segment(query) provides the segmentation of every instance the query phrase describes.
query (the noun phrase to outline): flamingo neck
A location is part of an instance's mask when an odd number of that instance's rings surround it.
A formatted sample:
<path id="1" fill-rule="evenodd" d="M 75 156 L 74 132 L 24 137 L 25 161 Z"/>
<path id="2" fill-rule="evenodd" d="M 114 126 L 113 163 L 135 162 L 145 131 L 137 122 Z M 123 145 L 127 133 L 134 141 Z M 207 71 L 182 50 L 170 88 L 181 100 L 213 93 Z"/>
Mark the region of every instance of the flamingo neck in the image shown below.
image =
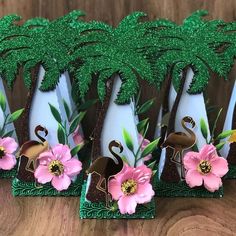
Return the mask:
<path id="1" fill-rule="evenodd" d="M 187 127 L 185 123 L 187 122 L 182 121 L 182 126 L 188 133 L 191 137 L 195 137 L 195 134 L 191 129 Z"/>
<path id="2" fill-rule="evenodd" d="M 118 165 L 123 165 L 123 161 L 121 157 L 116 153 L 113 151 L 112 147 L 109 147 L 109 150 L 111 154 L 112 154 L 114 158 L 113 158 L 117 166 Z"/>

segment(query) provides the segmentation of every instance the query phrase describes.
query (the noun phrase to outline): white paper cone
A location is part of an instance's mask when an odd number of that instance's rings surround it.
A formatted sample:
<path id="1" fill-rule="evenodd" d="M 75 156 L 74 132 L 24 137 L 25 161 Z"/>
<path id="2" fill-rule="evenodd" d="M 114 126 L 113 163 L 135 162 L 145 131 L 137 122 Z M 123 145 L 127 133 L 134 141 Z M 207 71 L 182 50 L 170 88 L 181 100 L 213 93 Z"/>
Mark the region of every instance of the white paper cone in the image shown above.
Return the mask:
<path id="1" fill-rule="evenodd" d="M 0 90 L 4 97 L 5 97 L 6 101 L 6 114 L 11 114 L 10 109 L 7 98 L 5 91 L 5 90 L 2 79 L 0 76 Z M 12 136 L 12 138 L 14 138 L 17 142 L 17 138 L 14 125 L 15 124 L 11 123 L 7 125 L 6 124 L 5 133 L 6 133 L 12 130 L 14 130 L 14 132 Z M 4 119 L 4 114 L 1 108 L 0 109 L 0 127 L 2 128 L 4 121 L 5 117 Z"/>
<path id="2" fill-rule="evenodd" d="M 235 81 L 233 89 L 230 100 L 228 107 L 225 121 L 223 129 L 223 131 L 230 130 L 232 129 L 233 116 L 234 110 L 236 103 L 236 81 Z M 220 151 L 219 151 L 222 157 L 227 158 L 230 148 L 230 143 L 228 142 L 227 141 L 228 138 L 225 139 L 220 141 L 226 141 L 226 143 Z"/>
<path id="3" fill-rule="evenodd" d="M 119 90 L 121 85 L 121 79 L 117 75 L 114 80 L 112 93 L 108 109 L 103 127 L 103 130 L 101 135 L 102 155 L 105 156 L 112 156 L 108 148 L 109 144 L 112 140 L 116 140 L 120 141 L 124 148 L 122 155 L 125 155 L 131 166 L 135 165 L 134 164 L 134 158 L 132 152 L 126 147 L 125 142 L 122 135 L 122 130 L 125 128 L 132 138 L 134 146 L 134 153 L 138 150 L 139 145 L 138 138 L 138 133 L 136 125 L 136 119 L 134 115 L 132 102 L 129 104 L 121 105 L 117 105 L 115 102 Z"/>
<path id="4" fill-rule="evenodd" d="M 161 105 L 160 110 L 158 116 L 157 123 L 154 136 L 155 138 L 159 138 L 161 134 L 161 129 L 162 115 L 162 107 Z"/>
<path id="5" fill-rule="evenodd" d="M 68 105 L 70 110 L 73 110 L 75 106 L 70 96 L 71 92 L 71 87 L 67 72 L 60 77 L 59 82 L 55 89 L 52 91 L 43 92 L 39 90 L 45 71 L 41 65 L 39 72 L 38 80 L 37 81 L 37 85 L 32 103 L 29 122 L 30 128 L 30 139 L 33 140 L 38 139 L 35 135 L 34 130 L 37 125 L 40 125 L 44 127 L 48 130 L 48 134 L 47 139 L 51 146 L 58 144 L 57 133 L 58 124 L 52 114 L 50 110 L 49 103 L 55 107 L 60 113 L 63 120 L 67 120 L 66 114 L 64 108 L 62 99 L 64 99 Z M 69 144 L 72 148 L 75 146 L 72 138 L 69 138 Z"/>
<path id="6" fill-rule="evenodd" d="M 202 117 L 205 121 L 207 125 L 208 135 L 208 140 L 210 137 L 210 133 L 209 129 L 208 120 L 203 93 L 197 94 L 191 94 L 187 93 L 187 89 L 188 90 L 193 78 L 194 73 L 193 73 L 192 69 L 188 69 L 187 73 L 186 77 L 187 76 L 183 91 L 178 108 L 176 115 L 175 124 L 175 132 L 186 132 L 183 128 L 181 124 L 181 121 L 183 117 L 188 116 L 192 117 L 195 121 L 196 125 L 193 131 L 196 135 L 197 139 L 197 143 L 196 143 L 199 150 L 206 144 L 206 140 L 205 139 L 202 135 L 200 125 L 200 120 Z M 177 94 L 172 84 L 171 85 L 171 89 L 170 93 L 169 102 L 170 109 L 172 109 L 175 99 Z"/>
<path id="7" fill-rule="evenodd" d="M 206 144 L 206 140 L 205 139 L 202 135 L 200 127 L 200 120 L 202 117 L 205 121 L 207 125 L 208 135 L 208 141 L 210 137 L 210 136 L 207 113 L 206 112 L 205 103 L 203 95 L 203 93 L 197 94 L 188 94 L 187 91 L 188 90 L 193 78 L 193 73 L 192 69 L 188 69 L 187 73 L 186 77 L 187 76 L 182 95 L 179 104 L 178 109 L 176 114 L 175 125 L 175 132 L 186 132 L 182 126 L 181 121 L 185 116 L 189 116 L 193 118 L 196 124 L 195 128 L 193 130 L 197 138 L 196 144 L 199 150 Z M 170 92 L 169 97 L 169 102 L 170 112 L 174 104 L 177 94 L 174 88 L 173 84 L 171 84 Z M 161 154 L 161 155 L 159 167 L 160 174 L 160 176 L 163 169 L 165 161 L 165 154 L 166 150 L 164 148 Z M 180 168 L 178 165 L 178 170 L 180 173 Z"/>

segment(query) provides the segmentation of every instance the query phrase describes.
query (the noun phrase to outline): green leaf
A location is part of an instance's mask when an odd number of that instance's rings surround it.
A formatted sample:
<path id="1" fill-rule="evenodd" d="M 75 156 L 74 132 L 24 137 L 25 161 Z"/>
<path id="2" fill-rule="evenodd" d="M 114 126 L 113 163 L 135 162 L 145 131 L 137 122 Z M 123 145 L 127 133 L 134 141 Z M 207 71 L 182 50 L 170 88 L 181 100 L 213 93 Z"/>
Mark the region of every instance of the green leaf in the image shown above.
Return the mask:
<path id="1" fill-rule="evenodd" d="M 132 153 L 134 149 L 132 138 L 130 134 L 129 134 L 125 128 L 123 128 L 122 132 L 124 140 L 126 144 L 126 145 L 130 151 L 131 149 Z"/>
<path id="2" fill-rule="evenodd" d="M 20 109 L 16 111 L 11 114 L 10 115 L 6 124 L 8 124 L 15 121 L 20 117 L 24 110 L 25 109 Z"/>
<path id="3" fill-rule="evenodd" d="M 129 166 L 129 163 L 126 157 L 124 155 L 120 158 L 122 158 L 123 162 L 127 163 Z"/>
<path id="4" fill-rule="evenodd" d="M 220 140 L 226 138 L 231 135 L 236 131 L 234 130 L 227 130 L 225 131 L 224 131 L 217 136 L 216 140 Z"/>
<path id="5" fill-rule="evenodd" d="M 156 162 L 157 161 L 155 161 L 151 162 L 148 166 L 148 168 L 152 169 L 152 171 L 155 166 Z"/>
<path id="6" fill-rule="evenodd" d="M 222 149 L 225 144 L 225 142 L 221 142 L 215 146 L 218 151 Z"/>
<path id="7" fill-rule="evenodd" d="M 154 103 L 155 99 L 151 99 L 147 101 L 142 105 L 141 106 L 137 111 L 137 114 L 141 114 L 146 112 L 151 108 Z"/>
<path id="8" fill-rule="evenodd" d="M 147 118 L 141 121 L 137 124 L 137 129 L 140 134 L 143 134 L 149 121 L 149 118 Z"/>
<path id="9" fill-rule="evenodd" d="M 88 109 L 92 106 L 97 103 L 98 99 L 90 99 L 92 100 L 88 100 L 82 104 L 78 107 L 78 110 L 83 111 Z"/>
<path id="10" fill-rule="evenodd" d="M 79 144 L 78 145 L 74 147 L 71 151 L 71 155 L 73 158 L 76 154 L 77 156 L 78 151 L 79 152 L 83 145 Z"/>
<path id="11" fill-rule="evenodd" d="M 153 170 L 152 172 L 152 176 L 156 176 L 155 175 L 157 172 L 157 170 Z"/>
<path id="12" fill-rule="evenodd" d="M 207 140 L 208 136 L 208 130 L 207 125 L 204 119 L 202 117 L 200 120 L 200 124 L 201 132 L 204 138 Z"/>
<path id="13" fill-rule="evenodd" d="M 5 97 L 1 91 L 0 93 L 0 105 L 3 112 L 7 111 L 6 110 L 6 101 Z"/>
<path id="14" fill-rule="evenodd" d="M 64 99 L 63 100 L 63 104 L 66 114 L 68 121 L 70 118 L 70 110 L 68 105 Z"/>
<path id="15" fill-rule="evenodd" d="M 64 129 L 60 123 L 58 123 L 57 136 L 58 140 L 60 144 L 65 144 L 65 139 L 66 141 L 65 136 L 66 135 Z"/>
<path id="16" fill-rule="evenodd" d="M 145 157 L 153 152 L 157 146 L 159 141 L 159 138 L 157 139 L 152 142 L 148 144 L 142 152 L 141 156 L 142 158 Z"/>
<path id="17" fill-rule="evenodd" d="M 70 134 L 74 132 L 78 126 L 79 124 L 82 120 L 86 113 L 86 111 L 82 112 L 80 112 L 72 121 L 70 125 L 69 132 Z"/>
<path id="18" fill-rule="evenodd" d="M 61 123 L 62 119 L 61 120 L 61 116 L 59 112 L 54 106 L 49 103 L 50 109 L 53 116 L 58 123 Z"/>
<path id="19" fill-rule="evenodd" d="M 8 137 L 12 137 L 12 136 L 14 132 L 14 130 L 12 130 L 8 132 L 3 135 L 2 138 Z"/>

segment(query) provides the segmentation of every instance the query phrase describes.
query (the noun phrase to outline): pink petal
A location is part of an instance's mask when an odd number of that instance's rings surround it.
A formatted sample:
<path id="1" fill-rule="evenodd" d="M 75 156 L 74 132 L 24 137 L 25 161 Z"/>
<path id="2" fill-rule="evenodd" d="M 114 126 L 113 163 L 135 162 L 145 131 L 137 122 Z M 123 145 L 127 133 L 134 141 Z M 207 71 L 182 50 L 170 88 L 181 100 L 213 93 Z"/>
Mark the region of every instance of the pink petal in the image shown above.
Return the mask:
<path id="1" fill-rule="evenodd" d="M 78 126 L 75 131 L 74 131 L 72 136 L 73 138 L 73 140 L 76 145 L 81 144 L 85 143 L 84 142 L 83 136 L 81 134 L 80 136 L 79 129 L 80 126 L 78 124 Z"/>
<path id="2" fill-rule="evenodd" d="M 186 153 L 184 156 L 183 160 L 184 166 L 186 170 L 191 170 L 194 169 L 195 171 L 200 162 L 200 157 L 199 153 L 190 151 L 191 152 Z"/>
<path id="3" fill-rule="evenodd" d="M 118 182 L 122 183 L 122 179 L 124 178 L 124 173 L 125 175 L 126 171 L 130 168 L 125 162 L 123 168 L 117 175 L 116 173 L 115 178 Z"/>
<path id="4" fill-rule="evenodd" d="M 152 154 L 150 154 L 146 156 L 142 159 L 145 161 L 149 161 L 152 157 Z"/>
<path id="5" fill-rule="evenodd" d="M 152 185 L 148 183 L 149 184 L 140 184 L 138 185 L 138 189 L 136 193 L 134 194 L 136 201 L 138 204 L 142 204 L 150 202 L 152 198 L 155 194 L 155 193 L 152 188 Z"/>
<path id="6" fill-rule="evenodd" d="M 124 195 L 122 191 L 121 190 L 121 183 L 116 180 L 117 179 L 113 179 L 109 181 L 108 186 L 108 190 L 114 200 L 119 200 L 120 197 Z"/>
<path id="7" fill-rule="evenodd" d="M 69 188 L 67 187 L 69 187 L 71 183 L 71 179 L 65 174 L 58 176 L 54 176 L 51 183 L 52 183 L 52 186 L 59 191 L 65 190 Z"/>
<path id="8" fill-rule="evenodd" d="M 66 145 L 58 144 L 52 148 L 52 152 L 55 157 L 63 163 L 64 162 L 71 159 L 70 148 Z"/>
<path id="9" fill-rule="evenodd" d="M 204 145 L 202 149 L 201 149 L 199 154 L 202 161 L 203 160 L 210 160 L 212 157 L 213 156 L 216 154 L 216 149 L 214 145 L 210 144 L 205 144 L 207 145 Z"/>
<path id="10" fill-rule="evenodd" d="M 18 145 L 14 139 L 10 137 L 6 137 L 6 138 L 1 139 L 0 144 L 0 146 L 4 146 L 3 147 L 6 151 L 6 152 L 10 154 L 14 152 L 15 152 L 18 147 Z"/>
<path id="11" fill-rule="evenodd" d="M 65 169 L 64 170 L 66 175 L 70 176 L 70 177 L 78 175 L 82 169 L 82 164 L 78 159 L 74 158 L 73 158 L 69 160 L 65 162 L 64 161 L 64 165 Z"/>
<path id="12" fill-rule="evenodd" d="M 137 203 L 135 199 L 134 195 L 130 195 L 132 196 L 123 196 L 119 199 L 118 204 L 119 209 L 121 214 L 127 214 L 125 213 L 131 214 L 135 213 L 136 208 L 137 204 Z"/>
<path id="13" fill-rule="evenodd" d="M 134 172 L 132 167 L 128 167 L 127 169 L 126 167 L 126 170 L 121 172 L 120 174 L 116 175 L 116 177 L 115 177 L 117 180 L 118 181 L 121 183 L 122 183 L 127 180 L 129 179 L 133 179 L 134 178 L 133 175 L 134 177 Z"/>
<path id="14" fill-rule="evenodd" d="M 203 175 L 201 174 L 196 170 L 190 170 L 188 171 L 187 171 L 185 179 L 187 184 L 188 184 L 190 188 L 196 187 L 197 186 L 201 186 L 203 183 Z"/>
<path id="15" fill-rule="evenodd" d="M 51 161 L 56 159 L 54 155 L 53 155 L 51 151 L 46 151 L 42 153 L 41 153 L 37 159 L 39 160 L 40 165 L 48 165 Z"/>
<path id="16" fill-rule="evenodd" d="M 210 174 L 204 175 L 203 179 L 204 177 L 204 186 L 207 190 L 211 192 L 215 192 L 217 190 L 222 186 L 222 182 L 221 178 L 217 176 L 212 173 L 208 173 Z"/>
<path id="17" fill-rule="evenodd" d="M 15 156 L 10 154 L 7 154 L 1 158 L 0 159 L 0 169 L 7 170 L 11 170 L 16 164 L 16 160 Z"/>
<path id="18" fill-rule="evenodd" d="M 228 168 L 228 164 L 227 160 L 222 157 L 215 157 L 211 162 L 212 168 L 211 172 L 217 176 L 222 177 L 227 173 L 229 169 Z"/>
<path id="19" fill-rule="evenodd" d="M 144 164 L 136 168 L 134 168 L 133 173 L 134 173 L 133 175 L 133 179 L 137 181 L 139 182 L 137 183 L 144 184 L 146 182 L 148 182 L 149 184 L 152 174 L 152 170 L 145 165 Z"/>
<path id="20" fill-rule="evenodd" d="M 44 184 L 50 182 L 52 180 L 53 176 L 49 171 L 47 166 L 41 165 L 39 165 L 35 171 L 34 175 L 38 182 Z"/>

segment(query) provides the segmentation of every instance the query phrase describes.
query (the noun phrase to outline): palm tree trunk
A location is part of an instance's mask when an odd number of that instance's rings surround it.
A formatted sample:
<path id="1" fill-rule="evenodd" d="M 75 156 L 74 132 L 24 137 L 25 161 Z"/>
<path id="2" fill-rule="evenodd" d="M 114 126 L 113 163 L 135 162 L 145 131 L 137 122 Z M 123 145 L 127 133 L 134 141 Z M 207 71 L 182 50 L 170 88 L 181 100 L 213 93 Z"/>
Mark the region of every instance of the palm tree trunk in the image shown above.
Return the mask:
<path id="1" fill-rule="evenodd" d="M 230 146 L 230 148 L 227 159 L 229 163 L 229 164 L 234 165 L 236 165 L 236 143 L 231 143 Z M 232 125 L 232 129 L 236 129 L 236 103 L 234 107 L 233 118 Z"/>
<path id="2" fill-rule="evenodd" d="M 97 121 L 95 128 L 93 132 L 93 143 L 92 147 L 91 158 L 92 162 L 98 158 L 101 154 L 102 153 L 101 148 L 101 136 L 105 119 L 112 93 L 113 83 L 113 78 L 110 78 L 107 83 L 106 90 L 106 96 L 104 101 L 99 111 L 99 113 Z M 88 190 L 86 196 L 87 200 L 91 201 L 92 202 L 104 202 L 106 198 L 105 194 L 96 188 L 96 186 L 100 178 L 101 177 L 97 174 L 92 174 Z M 105 190 L 105 186 L 101 186 L 104 188 Z"/>
<path id="3" fill-rule="evenodd" d="M 162 180 L 166 182 L 178 182 L 180 181 L 180 177 L 177 170 L 176 164 L 171 161 L 172 154 L 172 150 L 169 148 L 167 148 L 166 152 L 165 163 L 164 168 L 161 174 L 161 180 Z M 175 123 L 176 115 L 181 97 L 183 91 L 187 73 L 188 67 L 186 67 L 182 72 L 182 77 L 180 87 L 177 94 L 173 107 L 171 111 L 170 117 L 167 129 L 167 135 L 175 131 Z"/>
<path id="4" fill-rule="evenodd" d="M 162 119 L 169 111 L 170 113 L 169 104 L 169 96 L 171 84 L 171 73 L 169 73 L 167 80 L 166 88 L 164 93 L 162 105 Z M 161 128 L 160 137 L 159 148 L 161 145 L 164 141 L 166 135 L 167 127 L 168 126 L 164 126 L 162 127 Z"/>
<path id="5" fill-rule="evenodd" d="M 19 144 L 21 145 L 30 139 L 29 134 L 29 123 L 31 107 L 35 91 L 37 83 L 37 79 L 39 70 L 39 66 L 37 66 L 37 68 L 31 73 L 33 74 L 32 79 L 32 83 L 29 91 L 27 95 L 27 98 L 25 107 L 24 111 L 22 115 L 22 122 L 21 131 L 18 136 L 19 140 Z M 17 178 L 23 181 L 29 182 L 33 182 L 35 181 L 34 174 L 30 172 L 25 170 L 28 160 L 29 159 L 23 156 L 24 157 L 20 157 L 19 165 L 18 169 Z"/>

